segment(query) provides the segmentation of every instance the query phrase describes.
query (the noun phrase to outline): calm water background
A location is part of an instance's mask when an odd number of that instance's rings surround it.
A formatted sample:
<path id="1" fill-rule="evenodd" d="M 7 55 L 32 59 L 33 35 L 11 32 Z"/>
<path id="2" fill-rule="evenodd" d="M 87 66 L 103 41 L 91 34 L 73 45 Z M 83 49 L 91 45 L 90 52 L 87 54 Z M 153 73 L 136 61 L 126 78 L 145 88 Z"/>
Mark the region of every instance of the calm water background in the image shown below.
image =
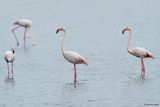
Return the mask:
<path id="1" fill-rule="evenodd" d="M 111 107 L 132 107 L 155 106 L 160 106 L 160 85 L 159 81 L 160 75 L 160 13 L 160 1 L 158 0 L 107 0 L 49 0 L 0 0 L 0 80 L 0 107 L 102 107 L 106 106 Z M 17 50 L 16 54 L 16 58 L 14 66 L 14 79 L 7 79 L 7 70 L 6 63 L 4 60 L 4 52 L 10 49 L 13 44 L 15 44 L 15 40 L 10 30 L 14 27 L 12 24 L 18 18 L 30 18 L 33 23 L 30 34 L 35 38 L 37 44 L 34 48 L 31 44 L 32 41 L 28 39 L 26 48 L 23 47 L 23 28 L 18 29 L 16 33 L 20 41 L 20 45 Z M 81 65 L 77 65 L 78 80 L 77 84 L 73 84 L 73 65 L 64 60 L 60 50 L 60 44 L 62 37 L 62 33 L 57 36 L 55 33 L 56 29 L 61 26 L 65 26 L 67 31 L 67 37 L 65 41 L 65 46 L 66 50 L 72 50 L 78 52 L 88 59 L 90 63 L 89 66 Z M 127 33 L 123 36 L 120 31 L 127 26 L 131 26 L 133 30 L 132 42 L 132 46 L 140 46 L 146 48 L 155 54 L 156 59 L 145 59 L 146 73 L 146 79 L 144 80 L 140 79 L 140 60 L 128 54 L 126 50 L 127 40 Z"/>

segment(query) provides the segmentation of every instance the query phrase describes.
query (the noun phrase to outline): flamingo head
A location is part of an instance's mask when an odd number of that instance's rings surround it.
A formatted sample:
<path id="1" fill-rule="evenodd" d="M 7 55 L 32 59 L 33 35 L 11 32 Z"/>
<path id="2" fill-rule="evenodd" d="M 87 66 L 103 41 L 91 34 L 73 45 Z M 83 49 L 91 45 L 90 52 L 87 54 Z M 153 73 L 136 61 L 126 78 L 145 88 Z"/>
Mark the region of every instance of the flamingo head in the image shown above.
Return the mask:
<path id="1" fill-rule="evenodd" d="M 127 27 L 126 28 L 122 30 L 122 34 L 124 34 L 125 31 L 131 31 L 131 29 Z"/>
<path id="2" fill-rule="evenodd" d="M 57 35 L 59 31 L 61 31 L 65 32 L 65 28 L 63 27 L 59 28 L 58 28 L 56 32 Z"/>
<path id="3" fill-rule="evenodd" d="M 19 21 L 17 20 L 12 24 L 14 25 L 18 25 L 19 23 Z"/>

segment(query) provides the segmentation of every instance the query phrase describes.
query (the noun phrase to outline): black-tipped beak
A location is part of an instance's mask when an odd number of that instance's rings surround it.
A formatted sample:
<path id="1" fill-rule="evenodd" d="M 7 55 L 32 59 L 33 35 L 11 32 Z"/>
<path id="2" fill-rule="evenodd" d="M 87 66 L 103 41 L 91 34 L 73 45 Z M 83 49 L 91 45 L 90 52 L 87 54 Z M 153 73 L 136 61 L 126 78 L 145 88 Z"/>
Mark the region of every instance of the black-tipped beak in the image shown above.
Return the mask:
<path id="1" fill-rule="evenodd" d="M 65 32 L 65 30 L 62 26 L 62 28 L 57 29 L 56 34 L 59 34 L 57 33 L 61 31 Z"/>
<path id="2" fill-rule="evenodd" d="M 14 55 L 15 51 L 15 50 L 12 46 L 11 50 L 13 53 Z"/>
<path id="3" fill-rule="evenodd" d="M 126 28 L 122 30 L 122 34 L 124 34 L 125 31 L 131 31 L 131 29 L 127 27 L 128 28 Z"/>
<path id="4" fill-rule="evenodd" d="M 56 34 L 58 34 L 59 30 L 58 31 L 57 29 Z"/>
<path id="5" fill-rule="evenodd" d="M 122 30 L 122 34 L 124 34 L 125 30 Z"/>
<path id="6" fill-rule="evenodd" d="M 15 50 L 12 50 L 13 54 L 15 53 Z"/>
<path id="7" fill-rule="evenodd" d="M 18 25 L 18 21 L 16 21 L 12 24 L 14 25 Z"/>

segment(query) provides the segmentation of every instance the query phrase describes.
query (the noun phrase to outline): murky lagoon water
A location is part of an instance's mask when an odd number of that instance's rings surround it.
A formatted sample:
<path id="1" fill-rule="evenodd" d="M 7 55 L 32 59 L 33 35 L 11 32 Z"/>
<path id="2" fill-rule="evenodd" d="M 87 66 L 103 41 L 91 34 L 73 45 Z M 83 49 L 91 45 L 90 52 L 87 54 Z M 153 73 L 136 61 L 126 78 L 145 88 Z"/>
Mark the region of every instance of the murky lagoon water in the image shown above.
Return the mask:
<path id="1" fill-rule="evenodd" d="M 152 0 L 148 1 L 144 0 L 119 0 L 115 1 L 111 0 L 80 0 L 82 1 L 71 0 L 67 1 L 63 0 L 47 0 L 43 1 L 35 0 L 11 0 L 0 0 L 0 63 L 0 107 L 102 107 L 106 106 L 111 107 L 127 107 L 160 106 L 160 87 L 159 83 L 160 69 L 160 50 L 159 46 L 160 34 L 159 30 L 160 28 L 160 11 L 160 0 Z M 16 42 L 10 30 L 14 27 L 12 24 L 16 18 L 30 18 L 33 23 L 31 30 L 31 36 L 34 36 L 37 44 L 34 48 L 31 44 L 31 40 L 27 39 L 27 47 L 23 48 L 23 29 L 21 28 L 15 32 L 21 41 L 16 53 L 16 59 L 14 65 L 14 79 L 7 79 L 7 70 L 6 63 L 3 58 L 5 51 L 10 49 L 10 47 Z M 60 51 L 60 44 L 62 35 L 56 35 L 55 33 L 56 29 L 61 26 L 65 26 L 67 30 L 67 37 L 65 41 L 65 46 L 66 50 L 72 50 L 81 54 L 89 60 L 89 66 L 81 65 L 77 65 L 78 80 L 77 84 L 73 84 L 73 65 L 67 62 L 63 57 Z M 122 36 L 121 31 L 125 26 L 131 26 L 133 30 L 132 42 L 132 46 L 140 46 L 149 50 L 155 54 L 156 59 L 145 59 L 146 73 L 146 79 L 144 80 L 140 79 L 140 60 L 128 54 L 126 50 L 127 40 L 128 39 L 127 34 Z"/>

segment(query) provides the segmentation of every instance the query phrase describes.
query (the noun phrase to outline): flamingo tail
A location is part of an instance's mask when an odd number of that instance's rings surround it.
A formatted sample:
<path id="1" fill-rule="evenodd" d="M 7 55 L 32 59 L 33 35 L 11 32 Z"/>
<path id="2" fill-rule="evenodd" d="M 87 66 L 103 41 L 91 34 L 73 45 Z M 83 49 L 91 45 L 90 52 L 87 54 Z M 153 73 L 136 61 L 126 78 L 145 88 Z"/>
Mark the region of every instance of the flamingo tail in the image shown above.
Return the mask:
<path id="1" fill-rule="evenodd" d="M 146 57 L 148 57 L 154 59 L 155 58 L 153 54 L 150 52 L 146 52 Z"/>

